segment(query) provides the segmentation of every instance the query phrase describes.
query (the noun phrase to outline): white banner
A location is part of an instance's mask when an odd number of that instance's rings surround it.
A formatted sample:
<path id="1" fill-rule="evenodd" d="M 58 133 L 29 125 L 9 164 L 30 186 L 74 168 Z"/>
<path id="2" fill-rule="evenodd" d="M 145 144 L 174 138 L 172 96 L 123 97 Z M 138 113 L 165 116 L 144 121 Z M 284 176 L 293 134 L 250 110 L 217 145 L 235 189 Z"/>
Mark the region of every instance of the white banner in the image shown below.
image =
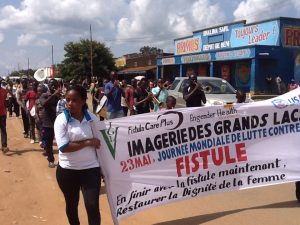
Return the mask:
<path id="1" fill-rule="evenodd" d="M 186 108 L 156 113 L 152 113 L 112 120 L 107 122 L 107 130 L 101 131 L 102 137 L 101 163 L 106 179 L 106 187 L 115 224 L 120 219 L 144 209 L 167 203 L 216 193 L 290 182 L 300 179 L 300 150 L 299 146 L 300 118 L 300 88 L 286 94 L 270 100 L 245 104 L 236 104 L 224 107 L 216 106 L 197 108 Z"/>

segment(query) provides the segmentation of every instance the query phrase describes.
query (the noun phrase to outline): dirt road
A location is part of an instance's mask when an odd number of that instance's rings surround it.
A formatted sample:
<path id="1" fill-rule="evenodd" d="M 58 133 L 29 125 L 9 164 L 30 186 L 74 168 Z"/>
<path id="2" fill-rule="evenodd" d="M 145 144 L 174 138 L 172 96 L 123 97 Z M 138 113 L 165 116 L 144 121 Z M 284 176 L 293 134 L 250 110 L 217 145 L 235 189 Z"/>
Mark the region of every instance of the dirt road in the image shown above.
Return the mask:
<path id="1" fill-rule="evenodd" d="M 11 150 L 6 155 L 0 154 L 0 225 L 9 225 L 13 224 L 30 225 L 42 224 L 47 225 L 66 225 L 68 224 L 64 209 L 65 205 L 63 197 L 57 185 L 55 177 L 55 169 L 48 168 L 47 161 L 38 145 L 29 143 L 29 139 L 24 139 L 22 133 L 22 120 L 14 117 L 8 119 L 7 123 L 8 131 L 8 142 Z M 146 225 L 150 224 L 165 225 L 192 225 L 196 224 L 215 225 L 232 225 L 236 224 L 251 225 L 271 224 L 274 225 L 299 225 L 300 221 L 299 208 L 300 204 L 295 201 L 294 190 L 294 183 L 267 187 L 236 192 L 214 195 L 154 208 L 145 211 L 121 221 L 119 225 Z M 102 188 L 100 204 L 102 219 L 102 225 L 108 225 L 113 224 L 111 218 L 104 187 Z M 87 221 L 85 210 L 81 198 L 79 210 L 81 224 L 86 225 Z"/>

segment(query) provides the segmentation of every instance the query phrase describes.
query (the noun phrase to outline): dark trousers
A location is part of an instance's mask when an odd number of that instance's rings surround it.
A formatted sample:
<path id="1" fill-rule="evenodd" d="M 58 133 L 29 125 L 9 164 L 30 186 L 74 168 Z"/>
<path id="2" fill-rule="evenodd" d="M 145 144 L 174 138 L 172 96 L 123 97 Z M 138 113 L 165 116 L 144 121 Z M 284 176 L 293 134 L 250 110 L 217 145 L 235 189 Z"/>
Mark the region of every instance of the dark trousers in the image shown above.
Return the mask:
<path id="1" fill-rule="evenodd" d="M 300 181 L 298 181 L 295 183 L 296 187 L 296 197 L 299 202 L 300 200 Z"/>
<path id="2" fill-rule="evenodd" d="M 29 130 L 30 128 L 28 116 L 27 112 L 22 108 L 21 107 L 21 111 L 23 123 L 24 133 L 25 135 L 29 135 Z"/>
<path id="3" fill-rule="evenodd" d="M 35 118 L 30 115 L 29 116 L 30 130 L 30 137 L 32 140 L 36 140 L 35 131 L 36 122 L 35 124 Z"/>
<path id="4" fill-rule="evenodd" d="M 0 116 L 0 121 L 1 137 L 1 142 L 2 148 L 7 147 L 7 138 L 6 123 L 6 115 L 4 116 Z"/>
<path id="5" fill-rule="evenodd" d="M 19 117 L 20 112 L 19 105 L 16 100 L 16 98 L 12 97 L 10 97 L 9 100 L 8 105 L 9 115 L 12 116 L 13 111 L 16 115 L 16 117 Z"/>
<path id="6" fill-rule="evenodd" d="M 42 133 L 44 144 L 44 148 L 47 154 L 47 158 L 49 162 L 54 162 L 53 148 L 54 132 L 54 128 L 43 127 L 42 129 Z"/>
<path id="7" fill-rule="evenodd" d="M 64 169 L 58 165 L 57 167 L 56 176 L 58 184 L 62 192 L 63 192 L 66 204 L 66 212 L 70 225 L 80 225 L 78 214 L 79 193 L 81 189 L 83 195 L 85 206 L 87 212 L 89 225 L 101 225 L 101 219 L 99 205 L 99 199 L 101 182 L 100 175 L 100 167 L 82 170 L 78 170 Z"/>
<path id="8" fill-rule="evenodd" d="M 122 106 L 122 109 L 124 113 L 124 116 L 127 117 L 128 115 L 128 107 Z"/>
<path id="9" fill-rule="evenodd" d="M 38 133 L 38 140 L 41 142 L 43 142 L 42 129 L 42 123 L 39 121 L 35 121 L 36 125 L 36 128 L 38 132 L 37 135 Z"/>

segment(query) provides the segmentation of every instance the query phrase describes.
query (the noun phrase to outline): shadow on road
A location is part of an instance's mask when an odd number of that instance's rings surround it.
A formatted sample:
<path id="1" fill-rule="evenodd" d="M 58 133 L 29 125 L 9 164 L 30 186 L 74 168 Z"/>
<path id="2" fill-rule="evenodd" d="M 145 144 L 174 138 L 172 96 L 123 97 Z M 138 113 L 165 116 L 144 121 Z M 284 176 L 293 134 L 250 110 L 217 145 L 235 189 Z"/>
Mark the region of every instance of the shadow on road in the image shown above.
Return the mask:
<path id="1" fill-rule="evenodd" d="M 44 152 L 44 150 L 40 148 L 35 148 L 37 149 L 32 148 L 29 148 L 25 149 L 11 149 L 6 153 L 4 154 L 7 156 L 11 156 L 11 157 L 15 155 L 22 155 L 29 152 Z M 58 150 L 53 150 L 54 155 L 55 154 L 58 154 Z"/>
<path id="2" fill-rule="evenodd" d="M 196 225 L 200 224 L 223 217 L 228 215 L 237 213 L 248 210 L 258 209 L 262 209 L 273 208 L 273 209 L 280 208 L 296 208 L 300 206 L 300 204 L 296 201 L 286 201 L 288 202 L 283 202 L 266 205 L 260 206 L 251 207 L 247 208 L 232 210 L 221 212 L 196 216 L 181 219 L 157 223 L 154 225 L 188 225 L 186 224 L 192 225 Z M 199 206 L 199 211 L 200 213 L 201 209 Z"/>

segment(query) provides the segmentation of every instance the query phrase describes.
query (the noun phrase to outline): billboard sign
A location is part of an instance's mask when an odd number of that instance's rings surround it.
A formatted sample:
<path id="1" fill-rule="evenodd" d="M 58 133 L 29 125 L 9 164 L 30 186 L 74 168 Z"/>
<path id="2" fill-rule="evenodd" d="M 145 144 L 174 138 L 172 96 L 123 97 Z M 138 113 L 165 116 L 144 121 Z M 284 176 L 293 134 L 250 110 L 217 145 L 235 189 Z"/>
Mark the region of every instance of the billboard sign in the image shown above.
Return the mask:
<path id="1" fill-rule="evenodd" d="M 231 47 L 252 46 L 250 45 L 279 45 L 279 23 L 276 19 L 276 21 L 271 21 L 258 24 L 255 24 L 242 27 L 238 28 L 232 29 L 230 40 L 231 44 Z"/>
<path id="2" fill-rule="evenodd" d="M 185 54 L 196 53 L 201 51 L 201 37 L 199 36 L 194 37 L 185 39 L 177 40 L 175 42 L 175 55 L 180 55 Z"/>

